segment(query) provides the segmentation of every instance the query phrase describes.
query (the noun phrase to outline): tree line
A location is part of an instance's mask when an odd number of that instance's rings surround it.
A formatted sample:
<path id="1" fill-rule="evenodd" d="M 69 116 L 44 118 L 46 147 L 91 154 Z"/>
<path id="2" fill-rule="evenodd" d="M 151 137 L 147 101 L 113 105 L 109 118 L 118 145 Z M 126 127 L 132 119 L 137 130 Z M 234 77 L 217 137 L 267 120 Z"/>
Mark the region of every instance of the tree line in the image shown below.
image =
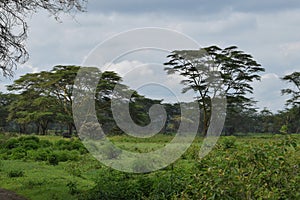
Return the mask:
<path id="1" fill-rule="evenodd" d="M 292 83 L 294 87 L 282 89 L 282 95 L 291 95 L 285 109 L 274 114 L 266 108 L 259 112 L 255 106 L 255 100 L 246 96 L 254 91 L 250 83 L 261 78 L 259 73 L 266 70 L 248 54 L 233 46 L 222 49 L 216 46 L 211 46 L 198 50 L 189 50 L 173 51 L 168 57 L 169 61 L 165 63 L 165 71 L 169 74 L 178 74 L 183 77 L 183 93 L 192 90 L 197 94 L 196 101 L 201 109 L 200 118 L 199 134 L 205 135 L 209 126 L 212 107 L 212 99 L 215 92 L 221 88 L 227 99 L 227 107 L 225 125 L 223 129 L 223 134 L 228 135 L 239 133 L 300 133 L 300 104 L 299 100 L 300 86 L 300 72 L 295 72 L 285 76 L 281 80 Z M 80 66 L 54 66 L 52 70 L 25 74 L 8 86 L 8 93 L 0 93 L 0 105 L 1 131 L 10 131 L 24 133 L 48 134 L 50 129 L 60 134 L 62 130 L 68 131 L 71 135 L 75 129 L 72 112 L 74 81 Z M 181 122 L 180 102 L 172 104 L 164 103 L 160 100 L 147 98 L 122 83 L 122 78 L 116 73 L 112 71 L 101 72 L 96 69 L 94 75 L 102 75 L 96 87 L 95 104 L 97 116 L 105 133 L 111 135 L 124 133 L 116 124 L 111 109 L 111 104 L 116 84 L 121 86 L 123 91 L 133 94 L 128 98 L 130 114 L 134 122 L 140 126 L 144 126 L 150 123 L 149 110 L 152 105 L 159 104 L 165 108 L 167 115 L 166 122 L 160 133 L 171 134 L 176 132 Z"/>

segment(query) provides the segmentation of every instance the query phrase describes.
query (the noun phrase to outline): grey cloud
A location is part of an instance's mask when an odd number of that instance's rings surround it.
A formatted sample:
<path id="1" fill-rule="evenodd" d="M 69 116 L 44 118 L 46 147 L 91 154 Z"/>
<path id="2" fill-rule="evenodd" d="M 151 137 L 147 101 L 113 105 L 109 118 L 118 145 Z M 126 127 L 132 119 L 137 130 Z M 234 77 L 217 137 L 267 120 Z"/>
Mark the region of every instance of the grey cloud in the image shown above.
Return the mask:
<path id="1" fill-rule="evenodd" d="M 169 13 L 180 15 L 187 14 L 191 16 L 196 15 L 213 15 L 224 10 L 230 10 L 240 12 L 269 12 L 280 11 L 288 9 L 300 8 L 300 4 L 298 0 L 255 0 L 251 1 L 229 0 L 226 1 L 222 0 L 171 0 L 173 1 L 165 0 L 154 0 L 150 1 L 132 0 L 126 0 L 122 1 L 116 0 L 89 0 L 88 10 L 91 12 L 100 12 L 107 13 L 114 12 L 127 13 L 131 13 L 135 14 L 148 12 Z"/>
<path id="2" fill-rule="evenodd" d="M 300 2 L 294 0 L 244 1 L 230 0 L 226 1 L 190 0 L 175 0 L 171 1 L 161 0 L 146 1 L 128 0 L 121 1 L 113 0 L 89 0 L 88 12 L 78 14 L 75 21 L 69 17 L 62 16 L 62 24 L 48 18 L 48 14 L 44 13 L 35 14 L 30 21 L 30 30 L 27 45 L 31 57 L 28 64 L 38 68 L 38 70 L 47 70 L 58 64 L 76 64 L 80 65 L 83 59 L 96 45 L 117 33 L 134 28 L 153 26 L 168 28 L 182 32 L 192 37 L 202 46 L 206 46 L 215 44 L 222 47 L 236 45 L 242 50 L 253 55 L 255 59 L 265 67 L 267 73 L 275 73 L 281 77 L 288 71 L 299 69 L 299 56 L 300 47 L 299 42 Z M 280 85 L 273 88 L 274 84 L 283 84 L 279 82 L 265 79 L 255 87 L 255 100 L 260 100 L 259 107 L 267 106 L 275 110 L 281 109 L 284 102 L 278 93 Z M 15 78 L 22 74 L 32 72 L 32 68 L 18 68 Z M 8 82 L 4 79 L 0 84 Z"/>

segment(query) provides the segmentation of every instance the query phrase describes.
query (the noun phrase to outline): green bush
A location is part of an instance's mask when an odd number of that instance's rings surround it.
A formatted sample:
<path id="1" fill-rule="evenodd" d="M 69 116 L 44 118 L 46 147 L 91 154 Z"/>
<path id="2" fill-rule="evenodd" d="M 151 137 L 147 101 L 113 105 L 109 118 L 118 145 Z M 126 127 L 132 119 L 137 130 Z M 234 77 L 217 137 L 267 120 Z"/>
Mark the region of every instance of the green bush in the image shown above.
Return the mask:
<path id="1" fill-rule="evenodd" d="M 11 138 L 6 141 L 5 148 L 10 149 L 16 148 L 20 145 L 19 141 L 15 138 Z"/>
<path id="2" fill-rule="evenodd" d="M 102 170 L 98 175 L 97 173 L 97 177 L 99 177 L 96 181 L 96 186 L 90 191 L 87 194 L 81 195 L 79 199 L 91 200 L 98 199 L 110 200 L 131 199 L 142 199 L 142 193 L 141 188 L 138 181 L 137 180 L 135 175 L 129 174 L 124 173 L 112 170 Z"/>
<path id="3" fill-rule="evenodd" d="M 39 145 L 41 148 L 47 148 L 52 146 L 53 145 L 50 141 L 46 140 L 40 140 Z"/>
<path id="4" fill-rule="evenodd" d="M 73 150 L 77 150 L 82 154 L 87 153 L 87 151 L 81 141 L 77 140 L 69 140 L 71 141 L 65 140 L 60 140 L 55 143 L 55 148 L 59 149 L 60 150 L 69 150 L 69 151 Z"/>
<path id="5" fill-rule="evenodd" d="M 20 170 L 12 170 L 8 172 L 8 177 L 12 178 L 17 177 L 23 177 L 24 175 L 24 171 Z"/>
<path id="6" fill-rule="evenodd" d="M 13 160 L 24 159 L 25 159 L 27 155 L 27 151 L 22 147 L 19 147 L 15 148 L 11 150 L 9 151 L 11 152 L 7 152 L 9 155 L 9 159 Z"/>
<path id="7" fill-rule="evenodd" d="M 26 150 L 35 150 L 39 148 L 39 144 L 34 140 L 24 140 L 22 144 L 22 148 L 24 148 Z"/>
<path id="8" fill-rule="evenodd" d="M 77 183 L 73 181 L 69 181 L 67 184 L 68 190 L 69 188 L 69 193 L 72 195 L 78 194 L 79 192 L 78 188 Z"/>
<path id="9" fill-rule="evenodd" d="M 49 154 L 47 158 L 48 162 L 50 165 L 55 165 L 53 166 L 58 165 L 59 162 L 58 157 L 55 153 L 50 153 L 52 154 Z"/>
<path id="10" fill-rule="evenodd" d="M 40 139 L 36 136 L 22 136 L 17 139 L 22 142 L 27 141 L 33 141 L 37 143 L 39 143 Z"/>
<path id="11" fill-rule="evenodd" d="M 78 161 L 80 157 L 80 156 L 79 152 L 74 150 L 70 151 L 64 150 L 58 150 L 51 152 L 47 152 L 48 156 L 47 157 L 48 163 L 52 165 L 56 165 L 60 162 L 73 161 Z"/>
<path id="12" fill-rule="evenodd" d="M 31 158 L 36 161 L 47 161 L 49 156 L 50 155 L 52 154 L 52 150 L 50 149 L 39 149 L 35 151 L 30 152 L 32 153 Z"/>
<path id="13" fill-rule="evenodd" d="M 23 137 L 15 138 L 11 138 L 6 141 L 5 148 L 10 149 L 21 147 L 27 150 L 36 149 L 40 148 L 39 147 L 39 138 L 35 136 L 21 136 Z"/>
<path id="14" fill-rule="evenodd" d="M 71 141 L 69 141 L 61 139 L 62 140 L 58 140 L 55 144 L 55 148 L 59 149 L 60 150 L 71 150 Z"/>
<path id="15" fill-rule="evenodd" d="M 100 150 L 101 152 L 105 157 L 107 159 L 115 159 L 121 154 L 122 150 L 117 148 L 114 146 L 109 144 L 105 144 L 105 146 L 104 144 Z"/>
<path id="16" fill-rule="evenodd" d="M 236 137 L 234 136 L 226 136 L 222 138 L 221 142 L 221 146 L 225 149 L 232 148 L 236 147 Z"/>
<path id="17" fill-rule="evenodd" d="M 56 151 L 54 152 L 57 156 L 59 162 L 72 161 L 78 161 L 79 159 L 79 152 L 74 150 L 70 151 L 64 150 L 60 150 L 62 151 Z"/>

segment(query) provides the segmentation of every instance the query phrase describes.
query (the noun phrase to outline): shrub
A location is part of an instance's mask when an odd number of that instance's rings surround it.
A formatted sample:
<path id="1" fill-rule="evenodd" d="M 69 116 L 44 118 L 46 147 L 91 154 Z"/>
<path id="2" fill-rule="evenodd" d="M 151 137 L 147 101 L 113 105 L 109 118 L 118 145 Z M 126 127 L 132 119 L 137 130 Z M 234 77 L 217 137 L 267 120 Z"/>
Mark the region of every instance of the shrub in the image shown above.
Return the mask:
<path id="1" fill-rule="evenodd" d="M 154 168 L 153 164 L 150 160 L 142 159 L 138 159 L 134 161 L 132 165 L 132 169 L 137 172 L 143 172 L 141 173 L 152 171 L 150 170 Z"/>
<path id="2" fill-rule="evenodd" d="M 60 140 L 55 143 L 55 147 L 60 150 L 69 150 L 69 151 L 73 150 L 77 150 L 82 154 L 84 154 L 88 152 L 84 146 L 81 141 L 77 140 L 70 140 L 72 141 L 64 140 Z"/>
<path id="3" fill-rule="evenodd" d="M 13 160 L 22 159 L 26 158 L 27 154 L 26 150 L 25 150 L 21 147 L 16 148 L 12 149 L 10 153 L 9 158 Z"/>
<path id="4" fill-rule="evenodd" d="M 233 148 L 236 146 L 236 137 L 234 136 L 225 136 L 221 142 L 221 145 L 224 149 Z"/>
<path id="5" fill-rule="evenodd" d="M 55 146 L 57 149 L 64 150 L 69 150 L 70 146 L 70 144 L 71 142 L 66 140 L 60 139 L 62 140 L 58 140 L 55 144 Z"/>
<path id="6" fill-rule="evenodd" d="M 12 170 L 8 172 L 8 177 L 12 178 L 15 177 L 23 177 L 24 175 L 24 171 L 20 170 Z"/>
<path id="7" fill-rule="evenodd" d="M 133 175 L 111 170 L 102 170 L 98 176 L 99 177 L 96 181 L 96 186 L 88 193 L 83 197 L 79 198 L 82 199 L 88 200 L 101 199 L 113 200 L 126 199 L 142 199 L 142 195 L 141 188 L 138 181 L 136 180 L 136 176 Z"/>
<path id="8" fill-rule="evenodd" d="M 114 146 L 109 144 L 105 144 L 101 149 L 102 153 L 104 154 L 106 159 L 114 159 L 116 158 L 121 154 L 122 150 L 117 148 Z"/>
<path id="9" fill-rule="evenodd" d="M 22 147 L 26 150 L 35 150 L 39 148 L 39 144 L 34 140 L 25 140 L 22 145 Z"/>
<path id="10" fill-rule="evenodd" d="M 48 160 L 48 156 L 52 153 L 52 150 L 48 149 L 38 149 L 37 151 L 33 151 L 32 154 L 32 156 L 31 156 L 33 160 L 38 161 L 46 161 Z"/>
<path id="11" fill-rule="evenodd" d="M 74 151 L 69 151 L 63 150 L 65 151 L 57 151 L 56 153 L 58 157 L 58 159 L 60 162 L 71 161 L 75 161 L 79 160 L 79 154 L 78 152 L 73 150 Z"/>
<path id="12" fill-rule="evenodd" d="M 81 177 L 82 177 L 82 167 L 81 163 L 74 162 L 71 162 L 67 163 L 67 164 L 65 168 L 65 172 L 66 171 L 70 174 L 74 176 Z"/>
<path id="13" fill-rule="evenodd" d="M 33 141 L 37 143 L 39 143 L 40 139 L 36 136 L 23 136 L 17 139 L 22 142 L 27 141 Z"/>
<path id="14" fill-rule="evenodd" d="M 15 138 L 11 138 L 8 140 L 7 141 L 5 145 L 5 148 L 10 149 L 12 149 L 18 147 L 20 145 L 18 140 Z"/>
<path id="15" fill-rule="evenodd" d="M 58 165 L 59 161 L 57 155 L 55 153 L 51 153 L 50 156 L 49 154 L 47 159 L 49 164 L 52 165 Z"/>
<path id="16" fill-rule="evenodd" d="M 39 145 L 41 148 L 45 148 L 50 147 L 53 145 L 50 141 L 46 140 L 40 140 Z"/>
<path id="17" fill-rule="evenodd" d="M 80 193 L 79 192 L 78 187 L 76 182 L 72 181 L 69 181 L 67 184 L 68 190 L 69 188 L 69 193 L 72 195 Z"/>
<path id="18" fill-rule="evenodd" d="M 55 151 L 47 153 L 48 154 L 47 159 L 50 165 L 56 165 L 60 162 L 73 161 L 78 161 L 80 157 L 79 154 L 79 152 L 74 150 L 72 151 L 62 150 L 59 150 Z"/>

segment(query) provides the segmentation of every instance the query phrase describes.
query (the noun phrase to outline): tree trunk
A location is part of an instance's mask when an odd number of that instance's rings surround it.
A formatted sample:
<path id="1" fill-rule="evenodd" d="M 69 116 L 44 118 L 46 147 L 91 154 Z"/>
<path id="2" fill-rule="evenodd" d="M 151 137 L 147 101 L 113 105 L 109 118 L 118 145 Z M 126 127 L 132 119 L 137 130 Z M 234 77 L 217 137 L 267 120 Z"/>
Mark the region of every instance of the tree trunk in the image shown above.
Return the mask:
<path id="1" fill-rule="evenodd" d="M 19 127 L 19 132 L 22 134 L 26 134 L 26 124 L 20 124 Z"/>
<path id="2" fill-rule="evenodd" d="M 47 129 L 48 123 L 44 124 L 41 124 L 41 129 L 42 135 L 46 135 L 47 133 Z"/>
<path id="3" fill-rule="evenodd" d="M 207 110 L 203 109 L 204 112 L 203 117 L 204 118 L 203 121 L 203 136 L 206 136 L 208 131 L 209 125 L 209 119 L 210 121 Z"/>
<path id="4" fill-rule="evenodd" d="M 40 124 L 38 123 L 36 123 L 36 132 L 39 136 L 40 132 Z"/>
<path id="5" fill-rule="evenodd" d="M 69 123 L 68 125 L 68 129 L 69 135 L 72 135 L 73 133 L 73 123 Z"/>

